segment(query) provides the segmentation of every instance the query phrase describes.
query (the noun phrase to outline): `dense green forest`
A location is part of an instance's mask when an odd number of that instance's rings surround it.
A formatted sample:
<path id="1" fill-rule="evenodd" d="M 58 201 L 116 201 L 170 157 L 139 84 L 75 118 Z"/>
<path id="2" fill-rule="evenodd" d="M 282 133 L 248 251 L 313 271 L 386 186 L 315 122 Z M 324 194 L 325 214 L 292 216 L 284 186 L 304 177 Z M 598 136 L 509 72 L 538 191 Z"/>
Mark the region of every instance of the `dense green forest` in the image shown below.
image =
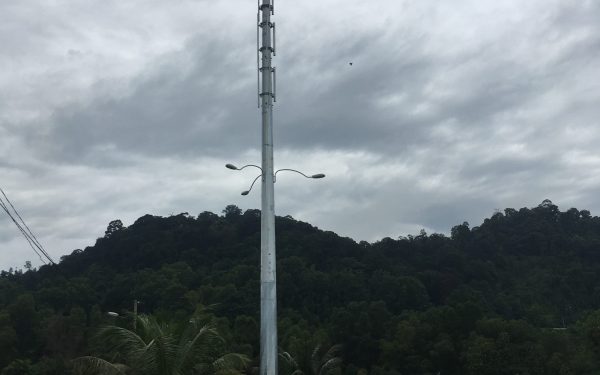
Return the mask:
<path id="1" fill-rule="evenodd" d="M 421 233 L 372 243 L 354 241 L 288 217 L 277 217 L 278 293 L 280 349 L 302 364 L 309 360 L 314 348 L 341 345 L 342 374 L 599 374 L 600 366 L 600 218 L 591 216 L 589 211 L 572 208 L 562 213 L 549 199 L 534 208 L 506 209 L 484 220 L 480 226 L 470 227 L 467 222 L 451 228 L 451 235 Z M 0 281 L 0 374 L 70 374 L 74 358 L 97 353 L 100 349 L 93 338 L 101 325 L 113 324 L 131 328 L 130 312 L 134 299 L 140 301 L 139 310 L 159 321 L 185 322 L 198 311 L 209 312 L 229 351 L 244 354 L 253 361 L 247 371 L 251 373 L 258 356 L 260 211 L 227 206 L 221 215 L 203 211 L 196 217 L 185 213 L 168 217 L 144 216 L 127 228 L 118 219 L 110 223 L 103 238 L 99 238 L 94 245 L 61 258 L 60 264 L 33 269 L 2 271 Z M 109 310 L 120 313 L 123 317 L 108 317 Z"/>

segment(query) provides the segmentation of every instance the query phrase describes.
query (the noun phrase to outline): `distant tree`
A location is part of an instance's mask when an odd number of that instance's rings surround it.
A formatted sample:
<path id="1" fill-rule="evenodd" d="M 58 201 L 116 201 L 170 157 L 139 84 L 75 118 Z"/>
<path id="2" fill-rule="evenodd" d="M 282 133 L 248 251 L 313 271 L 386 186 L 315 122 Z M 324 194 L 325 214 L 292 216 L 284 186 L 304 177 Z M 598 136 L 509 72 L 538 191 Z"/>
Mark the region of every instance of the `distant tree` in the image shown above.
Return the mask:
<path id="1" fill-rule="evenodd" d="M 591 218 L 591 214 L 589 210 L 581 210 L 580 213 L 581 217 L 585 219 L 589 219 Z"/>
<path id="2" fill-rule="evenodd" d="M 3 369 L 0 375 L 27 375 L 33 373 L 33 367 L 31 361 L 28 359 L 17 359 L 12 362 L 7 366 Z"/>
<path id="3" fill-rule="evenodd" d="M 212 212 L 207 211 L 203 211 L 198 215 L 197 220 L 204 221 L 213 221 L 217 219 L 218 217 L 218 215 Z"/>
<path id="4" fill-rule="evenodd" d="M 117 219 L 110 222 L 105 232 L 105 237 L 107 238 L 111 237 L 114 233 L 123 229 L 124 227 L 122 221 Z"/>
<path id="5" fill-rule="evenodd" d="M 38 329 L 40 325 L 39 315 L 35 308 L 35 302 L 33 296 L 30 294 L 23 294 L 18 297 L 17 300 L 8 307 L 8 311 L 13 327 L 18 338 L 18 341 L 16 347 L 19 352 L 23 354 L 29 354 L 36 345 L 39 338 L 39 333 Z"/>
<path id="6" fill-rule="evenodd" d="M 5 312 L 0 312 L 0 368 L 2 368 L 12 361 L 15 357 L 17 353 L 16 348 L 17 343 L 18 339 L 17 334 L 12 326 L 9 314 Z"/>
<path id="7" fill-rule="evenodd" d="M 260 218 L 261 214 L 261 211 L 257 209 L 249 209 L 245 211 L 243 215 L 246 216 L 251 217 Z M 287 215 L 286 218 L 293 220 L 293 219 L 291 216 Z"/>
<path id="8" fill-rule="evenodd" d="M 235 205 L 227 205 L 223 211 L 222 211 L 226 219 L 227 218 L 232 218 L 240 216 L 242 214 L 242 210 L 238 207 Z"/>
<path id="9" fill-rule="evenodd" d="M 454 226 L 451 230 L 451 238 L 459 243 L 459 247 L 460 245 L 461 247 L 468 238 L 470 234 L 469 223 L 465 221 L 463 224 Z"/>

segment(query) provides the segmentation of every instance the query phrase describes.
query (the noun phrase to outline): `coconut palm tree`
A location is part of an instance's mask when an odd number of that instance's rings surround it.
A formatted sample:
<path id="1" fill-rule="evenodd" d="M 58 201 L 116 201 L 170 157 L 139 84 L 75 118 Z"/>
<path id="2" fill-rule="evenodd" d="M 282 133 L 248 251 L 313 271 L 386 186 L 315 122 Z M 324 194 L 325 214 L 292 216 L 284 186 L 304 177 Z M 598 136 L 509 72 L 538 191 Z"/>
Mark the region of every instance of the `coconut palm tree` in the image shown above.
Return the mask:
<path id="1" fill-rule="evenodd" d="M 279 355 L 279 361 L 280 373 L 288 375 L 336 375 L 341 373 L 340 368 L 343 360 L 338 356 L 341 352 L 341 345 L 334 345 L 327 349 L 327 348 L 320 344 L 317 344 L 308 357 L 299 352 L 297 360 L 288 352 L 281 352 Z"/>
<path id="2" fill-rule="evenodd" d="M 95 374 L 108 375 L 117 374 L 126 375 L 240 375 L 250 361 L 246 356 L 235 353 L 225 353 L 224 341 L 210 322 L 206 323 L 199 319 L 191 319 L 184 329 L 179 329 L 177 325 L 161 323 L 151 316 L 139 315 L 137 319 L 137 327 L 135 331 L 112 325 L 101 328 L 96 336 L 97 343 L 104 349 L 105 356 L 89 356 L 76 359 L 73 364 L 76 374 L 89 375 Z"/>
<path id="3" fill-rule="evenodd" d="M 334 345 L 328 348 L 319 344 L 315 348 L 311 356 L 311 370 L 313 375 L 326 375 L 339 374 L 342 360 L 339 356 L 342 350 L 342 345 Z"/>

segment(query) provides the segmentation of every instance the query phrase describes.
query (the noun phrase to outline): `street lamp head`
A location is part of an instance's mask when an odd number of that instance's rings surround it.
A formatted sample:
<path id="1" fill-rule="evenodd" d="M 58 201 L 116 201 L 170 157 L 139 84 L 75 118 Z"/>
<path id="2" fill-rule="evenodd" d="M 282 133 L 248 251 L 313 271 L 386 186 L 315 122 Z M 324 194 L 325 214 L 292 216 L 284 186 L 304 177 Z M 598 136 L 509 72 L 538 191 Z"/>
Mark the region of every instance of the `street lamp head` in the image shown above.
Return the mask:
<path id="1" fill-rule="evenodd" d="M 325 174 L 319 173 L 320 174 L 315 174 L 311 176 L 311 178 L 316 179 L 320 179 L 325 177 Z"/>
<path id="2" fill-rule="evenodd" d="M 119 317 L 119 314 L 115 312 L 110 311 L 106 313 L 108 314 L 106 315 L 113 317 Z"/>
<path id="3" fill-rule="evenodd" d="M 226 164 L 226 168 L 234 170 L 238 170 L 238 169 L 235 165 L 231 164 L 227 163 L 229 164 Z"/>
<path id="4" fill-rule="evenodd" d="M 244 196 L 245 196 L 249 194 L 249 193 L 248 189 L 247 191 L 244 191 L 240 194 Z"/>

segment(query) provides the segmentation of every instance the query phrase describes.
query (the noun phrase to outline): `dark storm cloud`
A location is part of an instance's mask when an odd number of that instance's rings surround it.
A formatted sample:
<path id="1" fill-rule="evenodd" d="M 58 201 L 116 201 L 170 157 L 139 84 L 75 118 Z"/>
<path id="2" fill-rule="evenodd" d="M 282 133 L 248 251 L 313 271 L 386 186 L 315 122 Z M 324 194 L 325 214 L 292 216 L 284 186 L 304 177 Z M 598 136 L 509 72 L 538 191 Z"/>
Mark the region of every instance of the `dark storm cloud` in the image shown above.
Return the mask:
<path id="1" fill-rule="evenodd" d="M 125 152 L 146 155 L 190 155 L 223 154 L 239 146 L 240 140 L 255 139 L 256 118 L 247 118 L 252 112 L 252 99 L 244 89 L 248 87 L 248 77 L 243 74 L 246 69 L 235 60 L 236 55 L 223 55 L 218 42 L 206 42 L 195 40 L 190 42 L 186 50 L 175 54 L 172 58 L 131 82 L 132 90 L 123 97 L 97 97 L 89 104 L 72 106 L 57 111 L 53 116 L 50 136 L 54 142 L 49 142 L 45 137 L 39 140 L 41 146 L 53 144 L 58 146 L 47 151 L 56 158 L 66 160 L 77 160 L 100 148 L 115 149 Z"/>
<path id="2" fill-rule="evenodd" d="M 315 52 L 306 54 L 306 48 L 295 48 L 275 62 L 279 69 L 279 100 L 276 106 L 276 143 L 287 148 L 361 149 L 393 156 L 411 152 L 419 145 L 439 141 L 430 136 L 433 128 L 446 121 L 455 122 L 455 131 L 469 137 L 473 132 L 485 137 L 486 129 L 496 126 L 494 118 L 504 113 L 526 109 L 533 100 L 556 84 L 556 74 L 565 74 L 559 65 L 557 70 L 544 66 L 543 55 L 536 61 L 523 61 L 519 55 L 503 56 L 501 50 L 510 48 L 513 38 L 520 38 L 517 29 L 488 45 L 473 49 L 458 45 L 445 46 L 446 50 L 432 51 L 428 44 L 433 36 L 400 31 L 384 33 L 375 30 L 343 39 L 310 40 L 312 50 L 323 52 L 315 59 Z M 45 137 L 39 143 L 55 145 L 51 154 L 62 160 L 80 160 L 93 151 L 115 148 L 122 151 L 149 155 L 228 155 L 257 145 L 257 117 L 254 105 L 255 83 L 252 69 L 253 53 L 250 47 L 236 46 L 228 50 L 238 52 L 229 54 L 219 46 L 237 44 L 230 40 L 207 41 L 205 37 L 198 37 L 187 43 L 185 48 L 166 57 L 160 65 L 152 66 L 139 77 L 130 81 L 131 91 L 123 97 L 97 97 L 85 105 L 72 106 L 56 111 L 52 119 L 51 142 Z M 559 25 L 564 32 L 581 29 L 581 9 L 566 9 L 569 15 L 557 16 L 551 26 Z M 572 45 L 555 53 L 568 66 L 577 63 L 577 56 L 570 55 Z M 575 43 L 579 45 L 594 45 L 594 36 Z M 546 30 L 544 23 L 538 32 Z"/>
<path id="3" fill-rule="evenodd" d="M 423 139 L 424 128 L 418 125 L 426 125 L 426 120 L 406 114 L 398 114 L 396 109 L 391 110 L 378 108 L 377 101 L 389 92 L 398 90 L 402 93 L 415 93 L 427 75 L 431 62 L 424 60 L 410 64 L 395 64 L 391 61 L 373 62 L 362 68 L 359 61 L 356 67 L 348 67 L 343 59 L 338 59 L 339 70 L 344 70 L 342 79 L 332 82 L 324 82 L 322 86 L 307 91 L 297 92 L 290 90 L 289 98 L 282 99 L 282 111 L 290 116 L 283 117 L 281 129 L 278 133 L 283 146 L 300 148 L 314 146 L 326 148 L 355 149 L 370 149 L 381 150 L 381 146 L 396 148 Z"/>

